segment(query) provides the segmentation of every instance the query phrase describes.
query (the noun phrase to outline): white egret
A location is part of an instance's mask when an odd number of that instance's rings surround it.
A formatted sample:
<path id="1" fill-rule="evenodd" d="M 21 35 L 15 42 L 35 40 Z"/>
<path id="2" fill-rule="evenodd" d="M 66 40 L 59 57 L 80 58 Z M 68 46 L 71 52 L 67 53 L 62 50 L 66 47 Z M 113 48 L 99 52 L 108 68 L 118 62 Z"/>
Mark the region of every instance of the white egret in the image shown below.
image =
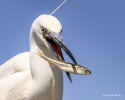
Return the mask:
<path id="1" fill-rule="evenodd" d="M 61 48 L 67 53 L 74 62 L 76 62 L 70 51 L 67 48 L 64 43 L 60 34 L 62 30 L 62 26 L 58 19 L 53 16 L 49 15 L 40 15 L 33 23 L 31 28 L 30 35 L 30 52 L 25 52 L 17 55 L 6 62 L 0 67 L 0 100 L 62 100 L 63 90 L 63 78 L 62 71 L 56 68 L 51 66 L 46 60 L 35 54 L 36 53 L 38 48 L 46 55 L 49 57 L 56 57 L 61 60 L 63 60 L 62 51 L 61 53 Z"/>

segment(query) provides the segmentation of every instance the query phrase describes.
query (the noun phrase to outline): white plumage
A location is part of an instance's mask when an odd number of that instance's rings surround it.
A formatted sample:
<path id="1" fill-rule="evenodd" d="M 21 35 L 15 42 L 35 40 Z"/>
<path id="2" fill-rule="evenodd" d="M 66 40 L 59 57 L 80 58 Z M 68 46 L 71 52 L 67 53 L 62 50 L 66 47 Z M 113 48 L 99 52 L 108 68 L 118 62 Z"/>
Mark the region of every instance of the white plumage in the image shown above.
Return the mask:
<path id="1" fill-rule="evenodd" d="M 30 52 L 26 52 L 19 54 L 12 58 L 8 61 L 4 63 L 4 64 L 0 66 L 0 100 L 62 100 L 63 90 L 63 78 L 62 71 L 57 69 L 57 68 L 50 66 L 50 65 L 47 61 L 35 54 L 37 52 L 37 48 L 41 49 L 44 53 L 46 55 L 50 57 L 55 57 L 55 56 L 52 51 L 49 44 L 47 42 L 43 35 L 43 32 L 41 32 L 45 30 L 41 30 L 41 27 L 45 27 L 43 28 L 47 29 L 47 34 L 55 34 L 59 36 L 60 32 L 61 32 L 62 28 L 61 24 L 58 19 L 50 15 L 40 15 L 33 23 L 30 33 Z"/>

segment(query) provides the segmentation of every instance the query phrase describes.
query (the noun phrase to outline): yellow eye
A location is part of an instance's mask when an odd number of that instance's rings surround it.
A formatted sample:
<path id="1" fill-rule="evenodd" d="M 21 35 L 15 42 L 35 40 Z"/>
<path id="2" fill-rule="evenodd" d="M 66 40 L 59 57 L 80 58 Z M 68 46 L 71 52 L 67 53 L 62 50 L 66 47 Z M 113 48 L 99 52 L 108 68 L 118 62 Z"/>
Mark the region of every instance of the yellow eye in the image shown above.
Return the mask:
<path id="1" fill-rule="evenodd" d="M 42 27 L 41 28 L 42 34 L 44 38 L 46 37 L 48 30 L 46 28 Z"/>
<path id="2" fill-rule="evenodd" d="M 42 27 L 41 30 L 44 34 L 45 33 L 48 31 L 46 29 Z"/>

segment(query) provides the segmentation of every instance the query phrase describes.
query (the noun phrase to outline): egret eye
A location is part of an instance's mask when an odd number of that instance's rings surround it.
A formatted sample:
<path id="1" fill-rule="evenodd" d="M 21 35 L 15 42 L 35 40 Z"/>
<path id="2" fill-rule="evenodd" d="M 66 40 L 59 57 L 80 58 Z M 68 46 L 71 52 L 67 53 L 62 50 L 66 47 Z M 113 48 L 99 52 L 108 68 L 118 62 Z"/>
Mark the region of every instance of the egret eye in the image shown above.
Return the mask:
<path id="1" fill-rule="evenodd" d="M 47 33 L 48 32 L 46 28 L 42 27 L 41 28 L 42 34 L 44 38 L 46 37 Z"/>
<path id="2" fill-rule="evenodd" d="M 42 27 L 41 29 L 42 33 L 46 33 L 47 31 L 48 30 Z"/>

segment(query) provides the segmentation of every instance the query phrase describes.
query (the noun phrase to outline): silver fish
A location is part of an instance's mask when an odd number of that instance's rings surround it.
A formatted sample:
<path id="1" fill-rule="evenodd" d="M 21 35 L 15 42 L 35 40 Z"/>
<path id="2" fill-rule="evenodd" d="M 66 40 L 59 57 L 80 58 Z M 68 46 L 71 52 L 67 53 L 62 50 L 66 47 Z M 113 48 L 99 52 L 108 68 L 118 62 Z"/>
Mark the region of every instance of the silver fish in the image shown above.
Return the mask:
<path id="1" fill-rule="evenodd" d="M 61 70 L 71 73 L 81 75 L 87 75 L 91 74 L 91 71 L 86 68 L 82 66 L 73 64 L 71 63 L 59 61 L 60 60 L 55 59 L 45 56 L 41 50 L 39 48 L 38 50 L 38 55 L 43 58 L 47 61 L 52 65 L 56 67 Z"/>

